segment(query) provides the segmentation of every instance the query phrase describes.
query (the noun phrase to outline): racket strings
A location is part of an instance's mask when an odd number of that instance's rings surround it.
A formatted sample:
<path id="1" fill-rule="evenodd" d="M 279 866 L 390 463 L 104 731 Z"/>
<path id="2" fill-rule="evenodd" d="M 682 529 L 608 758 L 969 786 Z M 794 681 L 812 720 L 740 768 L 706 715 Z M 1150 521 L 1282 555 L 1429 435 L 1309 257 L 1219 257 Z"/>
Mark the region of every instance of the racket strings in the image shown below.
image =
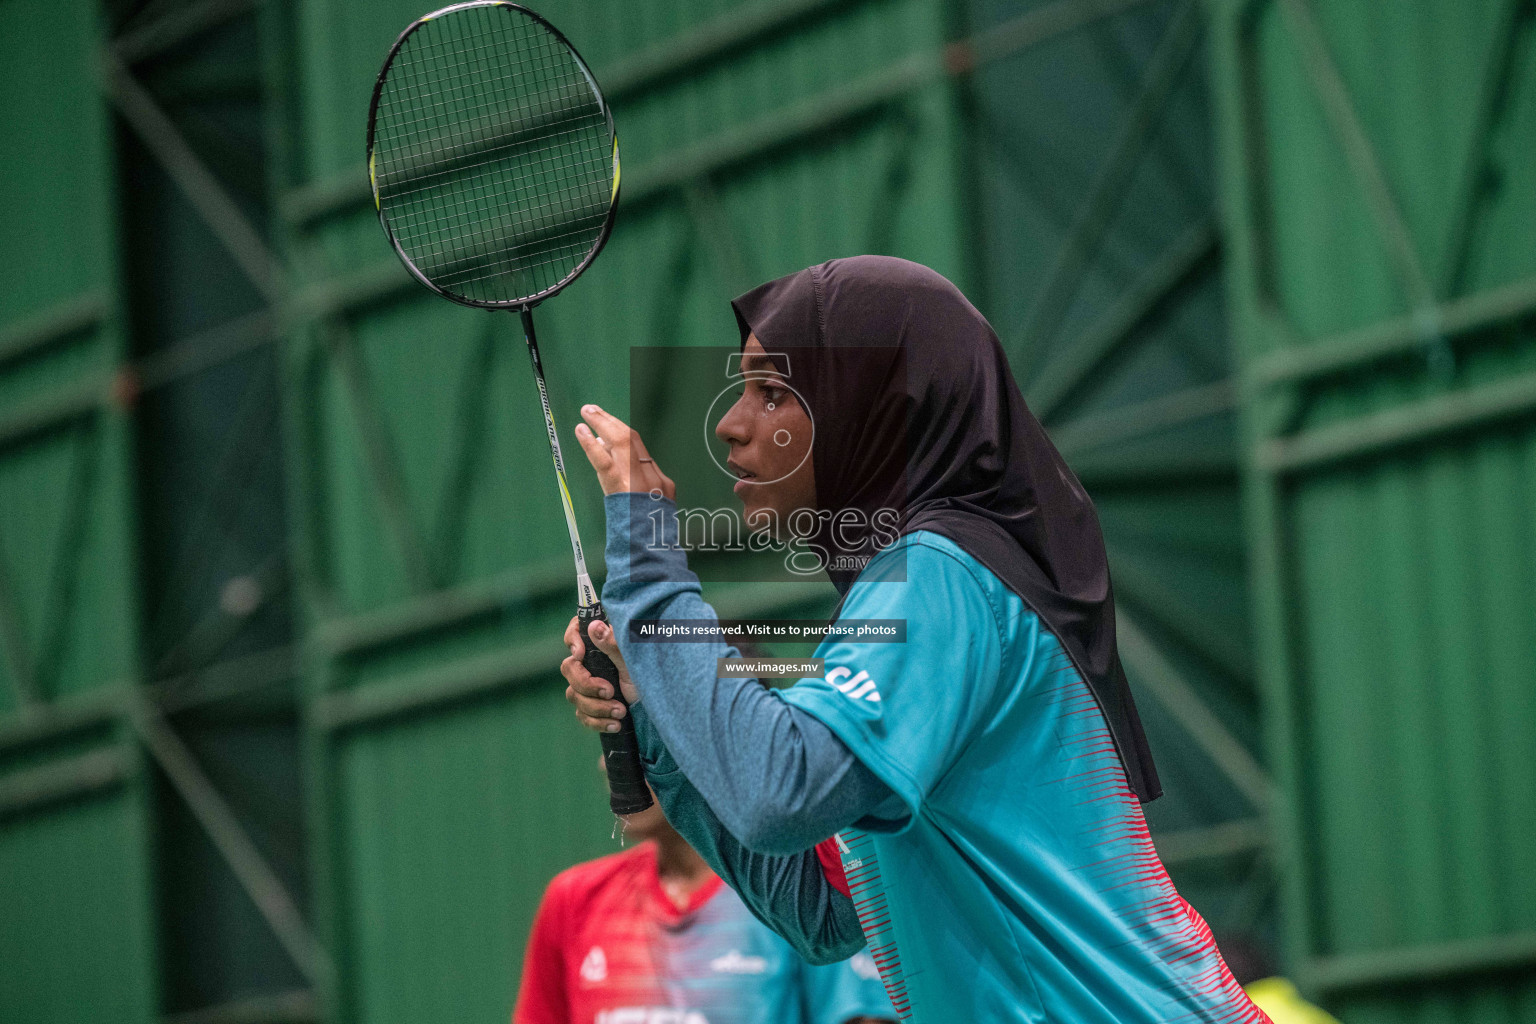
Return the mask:
<path id="1" fill-rule="evenodd" d="M 375 176 L 381 209 L 400 248 L 420 272 L 440 288 L 473 301 L 515 303 L 559 285 L 580 267 L 605 229 L 612 197 L 612 135 L 607 115 L 588 77 L 568 46 L 538 22 L 511 8 L 487 6 L 467 9 L 422 24 L 399 48 L 382 89 L 375 119 Z"/>
<path id="2" fill-rule="evenodd" d="M 452 115 L 462 120 L 473 118 L 494 107 L 501 113 L 508 113 L 502 103 L 506 93 L 489 87 L 508 84 L 520 67 L 537 67 L 537 62 L 530 58 L 522 58 L 510 66 L 498 82 L 478 82 L 487 97 L 486 102 L 466 107 Z M 433 103 L 436 109 L 420 117 L 404 120 L 393 120 L 381 128 L 381 134 L 385 131 L 395 135 L 408 134 L 422 124 L 442 125 L 449 100 L 438 100 Z M 432 72 L 453 88 L 462 83 L 451 78 L 463 68 L 480 67 L 473 60 L 434 68 Z M 568 94 L 577 106 L 585 106 L 590 113 L 601 116 L 584 81 L 580 90 Z M 415 46 L 407 65 L 424 63 L 432 55 L 415 52 L 421 49 L 440 50 L 443 43 L 425 40 Z M 521 104 L 509 113 L 518 115 L 535 111 L 534 103 Z M 418 100 L 432 100 L 434 93 L 422 89 L 411 98 Z M 494 53 L 495 49 L 490 44 L 474 48 L 474 53 Z M 472 73 L 463 73 L 459 78 L 472 78 Z M 461 133 L 472 131 L 473 126 L 466 126 Z M 450 132 L 449 141 L 458 133 Z"/>
<path id="3" fill-rule="evenodd" d="M 477 197 L 472 194 L 473 190 L 467 192 L 460 190 L 458 194 L 446 197 L 455 201 L 456 210 L 452 205 L 434 215 L 427 226 L 436 229 L 439 234 L 446 225 L 445 221 L 451 219 L 455 213 L 462 214 L 474 212 L 467 208 L 478 204 L 473 202 Z M 485 251 L 484 232 L 477 232 L 476 236 L 469 237 L 468 244 L 462 244 L 428 250 L 422 254 L 424 259 L 438 258 L 450 252 L 457 256 L 464 254 L 466 249 L 470 250 L 469 259 L 475 259 L 472 249 L 479 248 Z M 435 105 L 440 109 L 454 103 L 464 106 L 462 82 L 449 79 L 447 90 L 431 90 Z M 505 116 L 505 107 L 494 100 L 501 90 L 492 88 L 484 93 L 492 97 L 492 102 L 468 106 L 466 112 L 483 116 L 485 112 L 494 108 L 500 108 L 498 114 Z M 517 113 L 525 115 L 548 108 L 548 91 L 534 94 L 537 102 L 521 104 Z M 491 227 L 504 235 L 516 227 L 507 223 L 505 217 L 497 216 Z M 431 58 L 440 56 L 430 51 L 442 49 L 441 45 L 435 45 L 424 36 L 425 46 L 418 48 L 424 57 Z M 540 62 L 525 56 L 513 62 L 509 70 L 514 72 Z M 441 144 L 429 139 L 423 147 L 419 142 L 412 150 L 418 155 L 423 148 L 430 150 L 441 148 Z M 455 62 L 447 62 L 444 66 L 463 68 L 477 65 L 475 60 L 462 60 Z M 463 135 L 474 132 L 479 126 L 470 121 L 465 130 L 455 134 Z M 471 54 L 485 53 L 487 47 L 483 45 L 470 49 Z M 450 265 L 440 269 L 446 273 L 458 268 Z M 414 241 L 409 231 L 404 231 L 407 242 Z M 483 276 L 471 272 L 468 276 L 473 277 Z M 538 219 L 534 217 L 534 227 L 538 226 Z M 419 66 L 420 62 L 416 60 L 415 65 Z M 510 76 L 503 74 L 503 79 Z M 529 204 L 524 203 L 525 210 Z M 417 67 L 412 67 L 413 73 Z"/>
<path id="4" fill-rule="evenodd" d="M 510 191 L 521 217 L 510 222 L 501 209 L 486 230 L 475 231 L 459 244 L 430 248 L 424 257 L 437 261 L 444 285 L 460 285 L 493 279 L 499 271 L 521 265 L 524 271 L 554 264 L 581 253 L 584 224 L 569 225 L 584 212 L 599 223 L 606 215 L 606 205 L 599 199 L 585 211 L 573 208 L 567 197 L 557 194 L 543 202 L 531 202 L 526 193 L 529 182 L 521 181 Z M 457 102 L 473 120 L 449 138 L 480 137 L 480 146 L 489 149 L 511 134 L 518 146 L 530 146 L 540 141 L 555 145 L 572 132 L 553 131 L 559 122 L 570 122 L 572 83 L 588 97 L 588 118 L 602 117 L 583 76 L 572 82 L 570 59 L 561 48 L 547 48 L 502 64 L 502 80 L 521 74 L 547 72 L 551 57 L 565 59 L 568 80 L 532 93 L 532 101 L 518 104 L 509 112 L 504 101 L 505 90 L 493 87 L 482 92 L 489 101 L 466 104 L 462 81 L 449 84 L 448 95 L 437 97 L 439 107 Z M 477 205 L 472 190 L 454 195 L 457 207 L 438 214 L 431 222 L 440 230 L 453 213 L 465 213 Z M 530 259 L 529 249 L 541 245 L 555 249 L 543 259 Z M 475 60 L 446 61 L 445 66 L 459 69 L 477 65 Z M 441 45 L 429 40 L 426 55 L 441 59 Z M 539 153 L 534 170 L 549 162 L 549 152 Z M 468 51 L 480 56 L 487 48 L 483 44 Z M 515 126 L 511 133 L 504 130 L 510 114 Z M 439 141 L 426 147 L 440 151 L 447 148 Z M 471 165 L 477 167 L 495 162 L 494 157 Z M 487 139 L 486 125 L 496 125 Z M 589 170 L 585 176 L 590 181 L 595 175 Z M 556 150 L 561 157 L 570 153 Z"/>
<path id="5" fill-rule="evenodd" d="M 522 104 L 510 111 L 500 102 L 501 97 L 491 94 L 485 102 L 465 107 L 457 116 L 474 117 L 482 115 L 485 111 L 494 109 L 502 113 L 520 114 L 534 111 L 534 104 Z M 423 124 L 442 126 L 442 109 L 449 102 L 445 100 L 436 103 L 439 109 L 409 120 L 389 124 L 389 129 L 397 133 L 404 133 L 416 130 Z M 590 90 L 585 89 L 583 82 L 581 91 L 574 90 L 566 97 L 571 101 L 573 108 L 591 108 L 593 113 L 601 116 L 592 102 Z M 441 69 L 433 72 L 437 74 L 452 73 L 447 69 Z M 529 61 L 519 63 L 532 65 Z M 509 73 L 504 80 L 513 76 Z M 515 67 L 508 72 L 515 72 Z M 496 83 L 483 83 L 488 85 Z"/>

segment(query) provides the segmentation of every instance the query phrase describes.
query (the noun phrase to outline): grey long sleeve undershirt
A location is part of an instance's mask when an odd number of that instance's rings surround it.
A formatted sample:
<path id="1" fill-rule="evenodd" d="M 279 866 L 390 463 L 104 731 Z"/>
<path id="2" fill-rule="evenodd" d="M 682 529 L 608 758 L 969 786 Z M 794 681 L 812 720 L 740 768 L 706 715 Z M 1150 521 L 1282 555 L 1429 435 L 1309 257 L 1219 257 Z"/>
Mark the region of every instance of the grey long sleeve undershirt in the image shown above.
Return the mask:
<path id="1" fill-rule="evenodd" d="M 637 493 L 608 496 L 607 576 L 602 600 L 642 700 L 633 713 L 649 780 L 673 825 L 740 896 L 753 913 L 793 944 L 813 964 L 844 959 L 863 946 L 864 939 L 851 901 L 827 882 L 813 847 L 836 831 L 874 813 L 893 795 L 827 727 L 751 679 L 717 679 L 716 658 L 736 654 L 726 643 L 636 643 L 628 641 L 629 622 L 638 619 L 715 619 L 682 550 L 664 542 L 676 539 L 675 505 Z"/>

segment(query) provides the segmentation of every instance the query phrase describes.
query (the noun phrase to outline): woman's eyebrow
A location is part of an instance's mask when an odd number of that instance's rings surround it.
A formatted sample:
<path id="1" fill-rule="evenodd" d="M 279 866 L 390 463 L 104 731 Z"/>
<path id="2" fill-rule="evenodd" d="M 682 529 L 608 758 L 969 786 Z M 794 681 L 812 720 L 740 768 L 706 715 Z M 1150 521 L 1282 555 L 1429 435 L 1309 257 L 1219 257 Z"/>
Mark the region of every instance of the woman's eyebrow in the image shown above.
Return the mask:
<path id="1" fill-rule="evenodd" d="M 776 376 L 780 375 L 779 368 L 768 355 L 755 353 L 741 355 L 741 374 L 758 373 L 770 373 Z"/>

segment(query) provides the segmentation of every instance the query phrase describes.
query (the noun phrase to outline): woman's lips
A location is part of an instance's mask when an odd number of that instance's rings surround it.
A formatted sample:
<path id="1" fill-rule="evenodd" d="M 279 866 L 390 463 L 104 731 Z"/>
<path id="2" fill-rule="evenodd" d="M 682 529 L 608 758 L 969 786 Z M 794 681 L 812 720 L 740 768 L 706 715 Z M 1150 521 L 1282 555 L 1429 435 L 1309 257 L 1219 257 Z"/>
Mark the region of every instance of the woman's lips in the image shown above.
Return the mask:
<path id="1" fill-rule="evenodd" d="M 732 460 L 727 460 L 727 467 L 739 478 L 733 488 L 733 492 L 739 496 L 743 495 L 749 486 L 756 481 L 756 474 L 749 471 Z"/>

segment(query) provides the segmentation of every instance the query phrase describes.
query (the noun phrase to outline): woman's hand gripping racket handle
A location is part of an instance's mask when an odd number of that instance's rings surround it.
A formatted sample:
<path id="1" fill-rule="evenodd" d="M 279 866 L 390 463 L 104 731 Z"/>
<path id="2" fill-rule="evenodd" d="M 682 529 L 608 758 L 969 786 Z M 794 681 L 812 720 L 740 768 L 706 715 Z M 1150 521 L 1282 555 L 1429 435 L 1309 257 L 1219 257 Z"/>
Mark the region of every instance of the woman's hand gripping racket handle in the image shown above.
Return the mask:
<path id="1" fill-rule="evenodd" d="M 619 731 L 600 734 L 609 787 L 611 810 L 618 815 L 626 815 L 645 810 L 652 805 L 653 799 L 646 783 L 632 717 L 628 713 L 619 722 Z M 583 667 L 595 677 L 605 680 L 612 686 L 614 698 L 628 707 L 620 685 L 619 672 L 613 661 L 594 644 L 589 635 L 590 624 L 607 621 L 600 603 L 578 609 L 578 627 L 583 646 Z"/>

